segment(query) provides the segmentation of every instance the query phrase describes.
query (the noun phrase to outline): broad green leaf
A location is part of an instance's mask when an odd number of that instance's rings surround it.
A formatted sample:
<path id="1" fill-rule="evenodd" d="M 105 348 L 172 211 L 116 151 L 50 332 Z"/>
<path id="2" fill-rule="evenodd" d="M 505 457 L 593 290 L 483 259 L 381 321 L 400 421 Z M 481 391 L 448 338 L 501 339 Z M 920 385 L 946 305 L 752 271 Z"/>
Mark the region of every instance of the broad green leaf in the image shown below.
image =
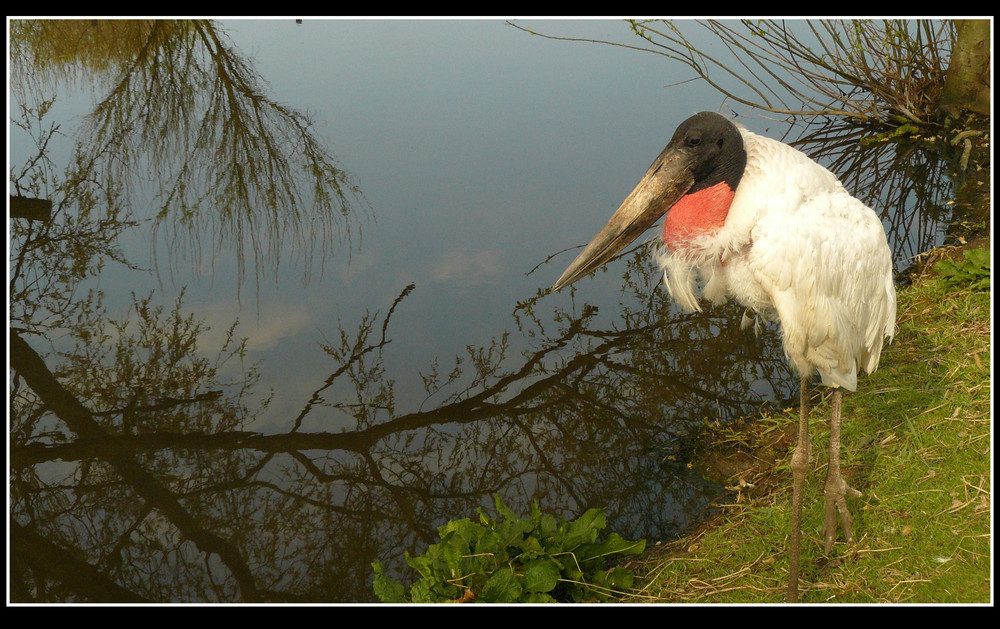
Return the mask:
<path id="1" fill-rule="evenodd" d="M 593 545 L 588 550 L 587 560 L 600 557 L 606 557 L 615 554 L 635 555 L 641 553 L 645 547 L 645 540 L 632 541 L 626 540 L 621 537 L 616 533 L 611 533 L 604 541 Z"/>
<path id="2" fill-rule="evenodd" d="M 548 592 L 555 588 L 558 583 L 560 574 L 560 565 L 550 558 L 540 558 L 524 565 L 523 574 L 524 572 L 524 590 L 528 592 Z"/>
<path id="3" fill-rule="evenodd" d="M 414 603 L 433 603 L 446 602 L 448 599 L 444 597 L 435 596 L 432 592 L 428 581 L 420 580 L 411 587 L 410 594 L 411 601 Z"/>
<path id="4" fill-rule="evenodd" d="M 498 493 L 494 498 L 495 506 L 498 514 L 509 520 L 517 520 L 518 516 L 508 507 L 504 504 Z"/>
<path id="5" fill-rule="evenodd" d="M 486 582 L 476 600 L 479 602 L 490 602 L 503 603 L 516 602 L 522 593 L 522 589 L 519 583 L 517 577 L 511 569 L 506 567 L 495 572 Z"/>
<path id="6" fill-rule="evenodd" d="M 380 601 L 387 603 L 407 603 L 405 595 L 405 587 L 400 583 L 389 577 L 385 574 L 380 562 L 376 561 L 371 564 L 374 571 L 373 588 Z"/>
<path id="7" fill-rule="evenodd" d="M 590 509 L 579 518 L 568 525 L 563 543 L 562 548 L 566 550 L 571 550 L 583 544 L 591 543 L 596 540 L 598 532 L 606 526 L 606 521 L 604 511 L 599 509 Z"/>
<path id="8" fill-rule="evenodd" d="M 423 578 L 433 578 L 434 571 L 433 566 L 435 562 L 433 556 L 432 547 L 428 549 L 428 554 L 414 557 L 409 555 L 409 553 L 405 553 L 404 557 L 408 565 L 418 572 Z"/>

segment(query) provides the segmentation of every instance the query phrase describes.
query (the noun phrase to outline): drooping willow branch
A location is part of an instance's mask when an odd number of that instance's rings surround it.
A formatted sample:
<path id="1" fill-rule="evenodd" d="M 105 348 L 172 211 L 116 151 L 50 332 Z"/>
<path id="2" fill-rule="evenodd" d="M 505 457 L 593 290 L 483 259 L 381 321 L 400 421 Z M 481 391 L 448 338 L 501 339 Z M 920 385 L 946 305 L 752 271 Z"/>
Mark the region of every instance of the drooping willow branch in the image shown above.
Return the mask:
<path id="1" fill-rule="evenodd" d="M 731 100 L 750 107 L 781 115 L 803 117 L 840 117 L 868 123 L 882 123 L 894 114 L 925 124 L 933 120 L 954 37 L 954 25 L 946 20 L 780 20 L 702 21 L 630 20 L 629 27 L 646 45 L 600 42 L 609 45 L 661 55 L 688 67 L 700 78 Z M 550 39 L 597 42 L 590 39 L 546 35 L 513 23 L 514 27 Z M 721 51 L 703 38 L 693 38 L 695 29 L 713 36 L 709 41 L 720 45 Z"/>

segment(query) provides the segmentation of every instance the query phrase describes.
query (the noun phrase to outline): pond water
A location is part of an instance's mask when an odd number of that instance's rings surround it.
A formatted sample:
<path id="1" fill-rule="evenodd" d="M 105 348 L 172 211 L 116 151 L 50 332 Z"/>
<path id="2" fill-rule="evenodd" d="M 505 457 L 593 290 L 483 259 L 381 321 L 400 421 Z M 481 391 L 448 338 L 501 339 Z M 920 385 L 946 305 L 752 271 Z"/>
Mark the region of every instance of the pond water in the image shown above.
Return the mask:
<path id="1" fill-rule="evenodd" d="M 16 556 L 12 600 L 71 601 L 91 600 L 372 602 L 371 562 L 409 579 L 402 552 L 421 553 L 445 521 L 491 511 L 495 494 L 521 514 L 536 499 L 544 510 L 569 518 L 595 506 L 607 509 L 609 528 L 630 539 L 669 540 L 706 515 L 726 490 L 689 470 L 685 456 L 692 434 L 793 396 L 797 388 L 771 325 L 756 336 L 739 330 L 742 311 L 734 305 L 681 315 L 657 285 L 657 273 L 641 246 L 561 295 L 544 292 L 619 204 L 682 120 L 698 110 L 734 111 L 751 130 L 782 138 L 789 125 L 737 107 L 663 57 L 623 47 L 539 37 L 499 20 L 226 20 L 158 41 L 159 63 L 191 64 L 177 75 L 193 86 L 171 106 L 211 109 L 213 92 L 197 42 L 219 42 L 262 79 L 261 90 L 276 105 L 309 115 L 311 133 L 344 173 L 348 217 L 309 216 L 309 204 L 237 218 L 240 199 L 220 203 L 211 193 L 231 181 L 209 169 L 185 182 L 186 204 L 171 205 L 162 185 L 184 169 L 206 168 L 185 156 L 203 150 L 245 175 L 260 170 L 252 152 L 221 151 L 211 142 L 257 141 L 236 116 L 213 118 L 214 133 L 198 136 L 199 119 L 164 125 L 171 142 L 142 134 L 171 84 L 149 72 L 128 86 L 94 60 L 79 62 L 79 78 L 53 81 L 10 100 L 37 109 L 41 94 L 57 96 L 41 124 L 11 127 L 11 177 L 34 164 L 12 193 L 52 198 L 61 233 L 112 233 L 121 264 L 92 242 L 86 270 L 75 274 L 18 253 L 47 233 L 12 231 L 9 271 L 24 292 L 11 291 L 11 324 L 84 408 L 73 420 L 52 411 L 55 389 L 37 398 L 19 378 L 12 378 L 11 461 L 12 545 L 32 550 Z M 123 198 L 102 181 L 98 201 L 41 178 L 68 179 L 74 142 L 104 140 L 132 162 L 99 171 L 127 191 L 130 228 L 71 221 L 85 206 L 95 216 Z M 899 268 L 944 236 L 937 221 L 915 212 L 913 195 L 881 208 Z M 626 23 L 606 20 L 516 22 L 546 34 L 636 45 Z M 129 92 L 105 120 L 132 117 L 111 140 L 84 117 L 110 93 Z M 281 122 L 283 134 L 269 156 L 299 154 L 308 144 Z M 52 121 L 62 126 L 46 149 L 52 166 L 36 166 L 37 139 Z M 282 192 L 267 188 L 246 204 L 259 211 Z M 310 164 L 286 160 L 308 188 Z M 58 567 L 47 558 L 62 548 L 74 559 Z M 947 186 L 928 193 L 939 206 L 949 199 Z M 90 290 L 103 291 L 102 307 L 86 300 Z M 247 339 L 238 353 L 231 338 Z"/>

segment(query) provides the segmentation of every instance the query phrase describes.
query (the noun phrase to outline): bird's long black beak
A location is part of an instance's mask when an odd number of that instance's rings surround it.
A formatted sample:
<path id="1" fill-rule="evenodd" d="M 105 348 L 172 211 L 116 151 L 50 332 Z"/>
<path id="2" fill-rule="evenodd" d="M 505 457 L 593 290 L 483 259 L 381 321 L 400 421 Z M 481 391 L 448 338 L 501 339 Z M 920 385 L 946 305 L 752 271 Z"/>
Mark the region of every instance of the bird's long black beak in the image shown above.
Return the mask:
<path id="1" fill-rule="evenodd" d="M 557 291 L 576 281 L 607 262 L 650 227 L 661 217 L 694 185 L 695 177 L 690 166 L 690 160 L 684 151 L 668 146 L 657 158 L 608 222 L 565 271 L 551 289 Z"/>

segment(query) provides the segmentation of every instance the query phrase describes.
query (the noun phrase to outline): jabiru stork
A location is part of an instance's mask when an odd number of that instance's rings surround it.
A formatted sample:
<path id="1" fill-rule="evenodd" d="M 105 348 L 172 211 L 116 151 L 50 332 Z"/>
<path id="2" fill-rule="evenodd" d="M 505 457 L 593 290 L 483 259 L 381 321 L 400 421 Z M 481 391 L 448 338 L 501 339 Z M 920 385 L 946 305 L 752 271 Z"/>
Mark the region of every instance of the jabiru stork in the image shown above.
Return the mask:
<path id="1" fill-rule="evenodd" d="M 883 226 L 874 211 L 849 194 L 834 174 L 789 145 L 754 133 L 713 112 L 700 112 L 681 123 L 667 145 L 604 227 L 554 284 L 556 292 L 602 266 L 665 214 L 661 242 L 654 252 L 671 297 L 686 311 L 700 310 L 699 296 L 717 304 L 731 297 L 746 307 L 780 322 L 784 352 L 800 379 L 800 416 L 797 443 L 792 454 L 793 506 L 787 601 L 797 602 L 803 489 L 810 453 L 807 416 L 809 380 L 818 372 L 824 385 L 832 387 L 829 464 L 825 490 L 824 550 L 828 555 L 837 537 L 838 516 L 847 542 L 852 540 L 852 520 L 845 496 L 861 496 L 841 476 L 839 459 L 842 390 L 856 391 L 858 370 L 870 373 L 877 368 L 884 343 L 895 335 L 896 301 L 891 254 Z"/>

